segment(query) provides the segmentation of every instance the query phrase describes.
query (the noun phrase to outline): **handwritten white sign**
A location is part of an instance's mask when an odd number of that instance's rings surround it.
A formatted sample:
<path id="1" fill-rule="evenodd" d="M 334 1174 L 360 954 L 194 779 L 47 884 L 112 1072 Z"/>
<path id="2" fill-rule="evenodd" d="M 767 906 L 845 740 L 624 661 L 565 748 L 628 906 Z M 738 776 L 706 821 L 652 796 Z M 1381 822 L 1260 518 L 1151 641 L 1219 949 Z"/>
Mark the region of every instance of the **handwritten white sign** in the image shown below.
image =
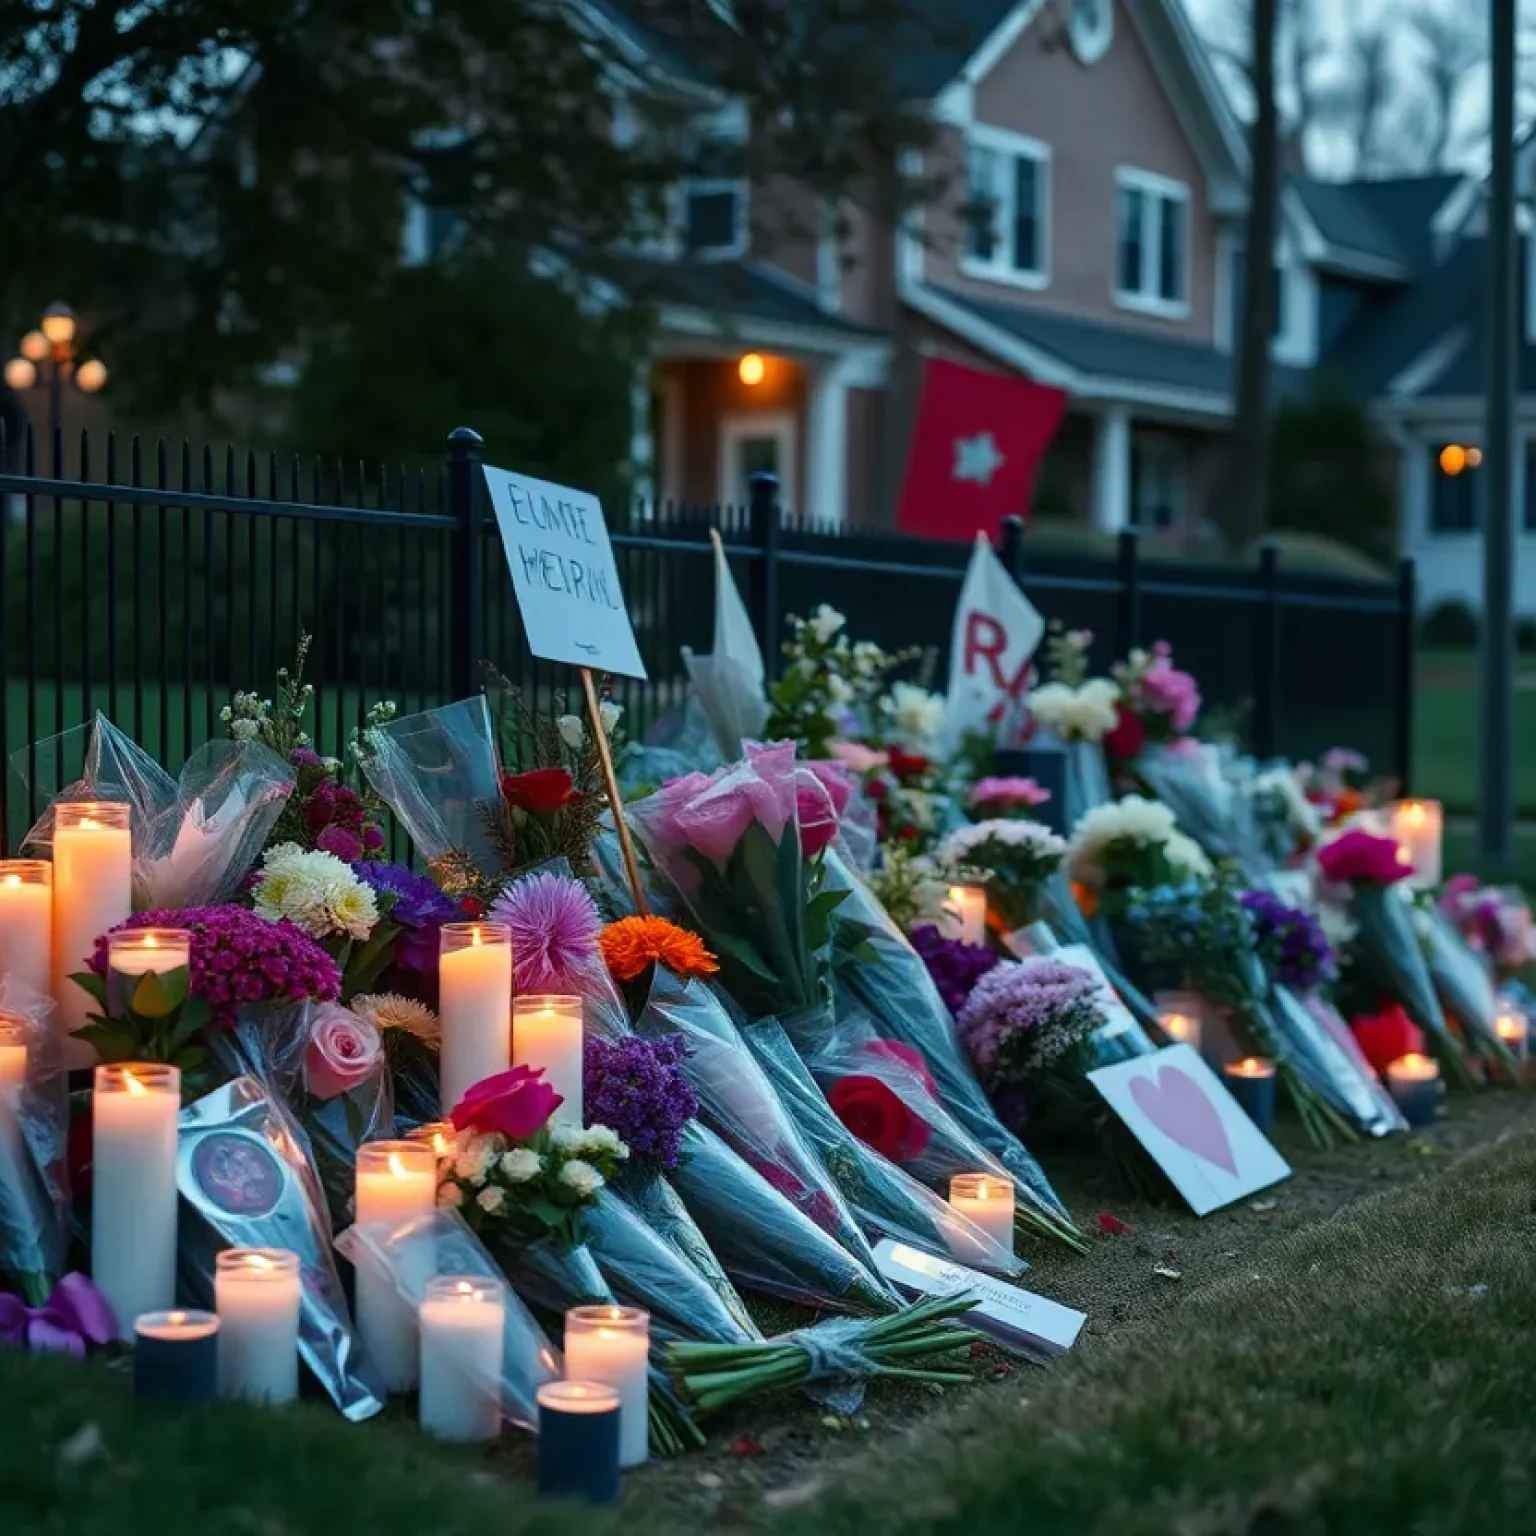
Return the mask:
<path id="1" fill-rule="evenodd" d="M 540 658 L 641 679 L 647 677 L 628 614 L 600 502 L 587 492 L 487 466 L 485 475 L 531 651 Z"/>

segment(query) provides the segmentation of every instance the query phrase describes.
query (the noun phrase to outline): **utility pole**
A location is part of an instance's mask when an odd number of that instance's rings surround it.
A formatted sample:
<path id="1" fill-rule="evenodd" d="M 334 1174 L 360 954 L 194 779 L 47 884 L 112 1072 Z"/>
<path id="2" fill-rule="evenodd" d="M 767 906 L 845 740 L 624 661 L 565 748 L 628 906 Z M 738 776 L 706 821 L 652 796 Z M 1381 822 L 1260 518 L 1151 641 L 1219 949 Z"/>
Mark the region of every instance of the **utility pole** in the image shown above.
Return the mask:
<path id="1" fill-rule="evenodd" d="M 1483 507 L 1484 587 L 1481 650 L 1481 789 L 1478 808 L 1479 851 L 1484 862 L 1506 868 L 1513 862 L 1513 695 L 1514 673 L 1513 594 L 1515 559 L 1514 458 L 1517 336 L 1514 129 L 1516 50 L 1516 0 L 1491 0 L 1491 168 L 1487 226 L 1488 300 L 1486 316 L 1487 404 L 1483 471 L 1486 495 Z"/>

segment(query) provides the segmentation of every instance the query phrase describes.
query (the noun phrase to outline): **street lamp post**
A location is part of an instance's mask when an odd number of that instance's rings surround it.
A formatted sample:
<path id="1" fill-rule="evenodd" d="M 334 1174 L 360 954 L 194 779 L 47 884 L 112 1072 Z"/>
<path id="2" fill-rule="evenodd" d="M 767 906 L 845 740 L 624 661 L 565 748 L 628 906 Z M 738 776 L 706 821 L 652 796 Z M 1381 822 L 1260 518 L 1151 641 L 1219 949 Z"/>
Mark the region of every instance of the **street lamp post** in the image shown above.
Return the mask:
<path id="1" fill-rule="evenodd" d="M 45 309 L 38 328 L 21 337 L 17 354 L 6 363 L 3 372 L 5 383 L 18 394 L 42 385 L 48 392 L 50 437 L 57 442 L 62 428 L 64 387 L 71 384 L 85 394 L 97 394 L 107 383 L 108 371 L 96 357 L 79 358 L 79 325 L 71 308 L 58 300 Z"/>

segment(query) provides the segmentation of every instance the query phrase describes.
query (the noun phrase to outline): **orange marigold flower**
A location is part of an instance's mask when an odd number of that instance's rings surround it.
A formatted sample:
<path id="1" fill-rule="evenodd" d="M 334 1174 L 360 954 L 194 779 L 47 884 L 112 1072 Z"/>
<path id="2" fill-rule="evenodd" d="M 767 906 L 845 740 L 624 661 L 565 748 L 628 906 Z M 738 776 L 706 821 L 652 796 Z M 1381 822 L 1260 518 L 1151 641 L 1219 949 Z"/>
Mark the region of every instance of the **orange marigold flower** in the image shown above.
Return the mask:
<path id="1" fill-rule="evenodd" d="M 719 970 L 715 956 L 707 949 L 699 936 L 662 918 L 638 916 L 625 918 L 606 926 L 600 937 L 600 946 L 606 966 L 617 979 L 627 982 L 640 976 L 652 963 L 658 963 L 680 977 L 704 977 Z"/>
<path id="2" fill-rule="evenodd" d="M 1074 882 L 1071 888 L 1076 904 L 1083 915 L 1090 919 L 1096 915 L 1099 905 L 1099 899 L 1096 893 L 1086 885 Z"/>

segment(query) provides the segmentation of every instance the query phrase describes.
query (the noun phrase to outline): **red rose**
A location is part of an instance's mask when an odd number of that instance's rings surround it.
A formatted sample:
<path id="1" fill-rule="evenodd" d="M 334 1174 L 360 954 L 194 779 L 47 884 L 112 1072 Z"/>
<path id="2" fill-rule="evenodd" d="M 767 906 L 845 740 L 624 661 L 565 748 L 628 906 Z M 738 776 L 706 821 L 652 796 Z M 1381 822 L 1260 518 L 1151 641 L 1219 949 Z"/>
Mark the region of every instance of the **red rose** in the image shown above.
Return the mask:
<path id="1" fill-rule="evenodd" d="M 923 775 L 929 770 L 930 762 L 927 757 L 907 752 L 897 746 L 889 749 L 889 767 L 899 780 Z"/>
<path id="2" fill-rule="evenodd" d="M 832 1108 L 844 1125 L 861 1140 L 889 1159 L 899 1163 L 917 1157 L 927 1145 L 931 1132 L 927 1122 L 913 1115 L 886 1084 L 874 1077 L 856 1075 L 843 1078 L 834 1084 L 828 1097 Z"/>
<path id="3" fill-rule="evenodd" d="M 888 787 L 884 782 L 878 779 L 873 779 L 865 787 L 865 792 L 868 798 L 876 802 L 884 800 L 888 792 Z"/>
<path id="4" fill-rule="evenodd" d="M 457 1130 L 471 1128 L 483 1134 L 498 1133 L 515 1142 L 526 1141 L 545 1125 L 553 1112 L 565 1100 L 543 1080 L 543 1070 L 519 1066 L 483 1080 L 470 1088 L 452 1111 L 450 1117 Z"/>
<path id="5" fill-rule="evenodd" d="M 938 1086 L 921 1051 L 901 1041 L 887 1038 L 882 1038 L 868 1042 L 863 1048 L 867 1055 L 898 1062 L 920 1078 L 924 1086 L 936 1100 L 939 1096 Z"/>
<path id="6" fill-rule="evenodd" d="M 1146 740 L 1146 729 L 1139 716 L 1122 703 L 1116 706 L 1118 719 L 1115 727 L 1104 736 L 1102 745 L 1107 755 L 1116 761 L 1128 761 L 1135 758 L 1143 748 Z"/>
<path id="7" fill-rule="evenodd" d="M 1414 869 L 1401 846 L 1392 838 L 1375 836 L 1359 828 L 1347 832 L 1319 851 L 1317 862 L 1325 878 L 1333 884 L 1392 884 L 1412 874 Z"/>
<path id="8" fill-rule="evenodd" d="M 1350 1020 L 1350 1026 L 1360 1050 L 1372 1068 L 1383 1077 L 1388 1066 L 1404 1055 L 1424 1052 L 1425 1036 L 1400 1005 L 1392 1004 L 1371 1015 L 1361 1015 Z"/>
<path id="9" fill-rule="evenodd" d="M 561 768 L 546 768 L 515 775 L 503 775 L 501 782 L 502 795 L 510 806 L 535 814 L 552 814 L 578 796 L 570 773 Z"/>

